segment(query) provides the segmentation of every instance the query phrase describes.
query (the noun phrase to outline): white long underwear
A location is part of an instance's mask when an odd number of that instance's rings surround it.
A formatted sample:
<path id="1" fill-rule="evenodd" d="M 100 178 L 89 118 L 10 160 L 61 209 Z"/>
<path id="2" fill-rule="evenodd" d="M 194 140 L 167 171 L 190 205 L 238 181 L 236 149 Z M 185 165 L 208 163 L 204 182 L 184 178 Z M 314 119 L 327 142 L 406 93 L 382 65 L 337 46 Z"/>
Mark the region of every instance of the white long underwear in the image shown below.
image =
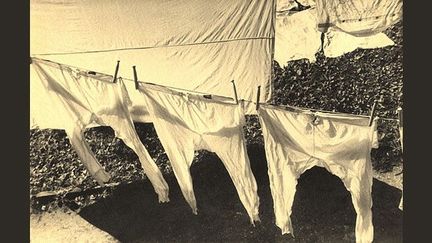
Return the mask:
<path id="1" fill-rule="evenodd" d="M 356 242 L 372 242 L 373 238 L 372 211 L 372 199 L 371 195 L 372 185 L 372 167 L 370 157 L 370 151 L 375 139 L 376 121 L 371 128 L 368 124 L 368 118 L 326 113 L 315 113 L 304 111 L 289 111 L 266 105 L 261 105 L 258 113 L 263 132 L 271 191 L 274 203 L 274 209 L 276 220 L 276 225 L 281 229 L 283 234 L 293 232 L 290 216 L 298 179 L 302 173 L 314 166 L 324 167 L 333 174 L 341 178 L 345 186 L 351 194 L 354 207 L 357 213 L 355 232 L 356 236 Z"/>
<path id="2" fill-rule="evenodd" d="M 184 197 L 192 209 L 193 213 L 197 214 L 197 208 L 190 171 L 190 167 L 194 157 L 194 151 L 204 149 L 216 153 L 222 161 L 232 180 L 239 196 L 249 216 L 252 223 L 259 220 L 258 212 L 259 200 L 255 178 L 250 167 L 250 163 L 247 153 L 243 135 L 244 115 L 242 106 L 205 98 L 198 95 L 181 93 L 165 88 L 150 85 L 140 84 L 139 89 L 150 113 L 157 133 L 170 161 Z"/>
<path id="3" fill-rule="evenodd" d="M 130 101 L 122 80 L 120 79 L 114 84 L 111 76 L 79 70 L 73 70 L 69 67 L 59 64 L 37 59 L 33 59 L 32 65 L 40 78 L 35 78 L 30 82 L 39 82 L 38 94 L 33 94 L 33 115 L 35 115 L 37 124 L 42 124 L 42 128 L 64 129 L 70 140 L 72 146 L 89 172 L 101 186 L 110 180 L 110 176 L 96 159 L 84 137 L 85 127 L 97 125 L 113 127 L 116 136 L 120 139 L 137 154 L 145 173 L 151 182 L 161 202 L 168 202 L 168 186 L 157 166 L 138 137 L 128 108 Z M 42 107 L 37 104 L 39 100 L 50 101 L 48 106 Z M 44 121 L 44 114 L 51 114 L 51 121 Z"/>

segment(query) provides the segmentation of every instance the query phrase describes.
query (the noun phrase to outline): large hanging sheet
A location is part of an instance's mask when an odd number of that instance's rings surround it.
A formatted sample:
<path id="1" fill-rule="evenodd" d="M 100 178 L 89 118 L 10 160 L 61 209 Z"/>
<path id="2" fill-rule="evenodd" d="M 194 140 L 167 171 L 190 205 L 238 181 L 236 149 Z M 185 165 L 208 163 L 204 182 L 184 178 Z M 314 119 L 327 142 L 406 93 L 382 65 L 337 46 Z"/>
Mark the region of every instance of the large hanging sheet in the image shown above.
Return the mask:
<path id="1" fill-rule="evenodd" d="M 271 94 L 271 62 L 273 53 L 275 1 L 259 0 L 255 1 L 243 0 L 230 1 L 214 0 L 77 0 L 56 1 L 51 0 L 32 0 L 30 5 L 31 9 L 30 39 L 31 55 L 61 63 L 110 74 L 114 73 L 116 61 L 121 60 L 119 76 L 133 79 L 132 65 L 136 65 L 140 80 L 168 86 L 232 97 L 233 93 L 231 80 L 235 80 L 239 98 L 254 100 L 257 86 L 261 85 L 261 102 L 267 101 Z"/>

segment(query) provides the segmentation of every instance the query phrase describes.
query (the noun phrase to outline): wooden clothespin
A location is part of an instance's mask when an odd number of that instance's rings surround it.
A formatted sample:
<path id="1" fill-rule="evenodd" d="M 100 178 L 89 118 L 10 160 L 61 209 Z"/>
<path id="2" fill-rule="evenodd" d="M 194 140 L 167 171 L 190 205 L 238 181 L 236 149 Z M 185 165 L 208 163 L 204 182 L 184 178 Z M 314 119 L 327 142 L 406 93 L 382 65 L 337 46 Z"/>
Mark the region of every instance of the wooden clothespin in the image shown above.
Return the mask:
<path id="1" fill-rule="evenodd" d="M 260 94 L 260 90 L 261 86 L 258 86 L 257 91 L 257 95 L 256 106 L 256 110 L 260 109 L 259 108 Z"/>
<path id="2" fill-rule="evenodd" d="M 133 66 L 134 77 L 135 89 L 138 90 L 139 86 L 138 81 L 136 69 L 136 66 Z"/>
<path id="3" fill-rule="evenodd" d="M 119 68 L 119 64 L 120 62 L 118 59 L 115 71 L 114 77 L 112 82 L 115 83 L 117 82 L 117 77 Z"/>
<path id="4" fill-rule="evenodd" d="M 382 100 L 383 96 L 381 95 L 379 100 L 375 100 L 372 108 L 371 114 L 369 120 L 369 126 L 371 126 L 373 122 L 375 115 L 376 111 L 376 107 L 378 103 L 378 102 Z"/>
<path id="5" fill-rule="evenodd" d="M 234 80 L 230 81 L 232 82 L 234 93 L 234 97 L 236 104 L 239 104 L 238 99 L 238 97 L 236 89 L 235 81 Z"/>

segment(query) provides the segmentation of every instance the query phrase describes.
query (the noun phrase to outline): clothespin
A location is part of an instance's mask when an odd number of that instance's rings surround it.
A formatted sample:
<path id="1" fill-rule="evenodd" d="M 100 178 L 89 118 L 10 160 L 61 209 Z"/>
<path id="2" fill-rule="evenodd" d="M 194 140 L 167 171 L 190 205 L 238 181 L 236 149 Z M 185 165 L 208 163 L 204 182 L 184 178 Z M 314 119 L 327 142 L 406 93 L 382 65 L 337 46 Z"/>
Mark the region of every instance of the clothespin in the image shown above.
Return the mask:
<path id="1" fill-rule="evenodd" d="M 234 93 L 234 97 L 236 104 L 239 104 L 238 99 L 238 97 L 236 89 L 235 81 L 234 80 L 230 81 L 232 82 Z"/>
<path id="2" fill-rule="evenodd" d="M 117 63 L 114 76 L 113 81 L 113 83 L 116 83 L 117 81 L 117 76 L 119 68 L 119 64 L 120 62 L 118 59 Z"/>
<path id="3" fill-rule="evenodd" d="M 260 93 L 260 87 L 262 86 L 258 86 L 257 91 L 257 95 L 256 106 L 256 110 L 260 109 L 259 108 Z"/>
<path id="4" fill-rule="evenodd" d="M 378 103 L 378 102 L 382 100 L 383 96 L 381 95 L 379 100 L 375 100 L 372 108 L 371 115 L 369 121 L 369 126 L 371 126 L 373 122 L 375 115 L 376 111 L 376 107 Z"/>
<path id="5" fill-rule="evenodd" d="M 138 90 L 139 84 L 138 86 L 138 81 L 136 69 L 136 66 L 133 66 L 134 77 L 135 89 Z"/>

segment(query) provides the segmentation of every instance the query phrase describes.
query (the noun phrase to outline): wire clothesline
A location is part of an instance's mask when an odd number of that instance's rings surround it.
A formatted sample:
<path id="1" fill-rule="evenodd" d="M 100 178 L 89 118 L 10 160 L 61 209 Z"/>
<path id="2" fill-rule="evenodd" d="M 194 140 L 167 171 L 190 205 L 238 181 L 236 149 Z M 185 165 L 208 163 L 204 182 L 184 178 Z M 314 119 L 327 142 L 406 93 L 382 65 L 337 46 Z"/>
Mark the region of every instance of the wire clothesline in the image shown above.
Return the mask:
<path id="1" fill-rule="evenodd" d="M 189 93 L 194 93 L 204 95 L 209 95 L 212 97 L 222 98 L 223 99 L 235 101 L 235 98 L 231 97 L 224 96 L 211 94 L 199 91 L 185 89 L 183 88 L 175 87 L 148 82 L 142 81 L 137 81 L 137 82 L 149 85 L 153 85 L 161 87 L 166 88 L 183 91 Z M 332 111 L 317 109 L 300 107 L 289 105 L 271 105 L 276 106 L 283 108 L 287 108 L 288 107 L 300 110 L 308 110 L 318 112 L 348 115 L 362 117 L 371 117 L 368 115 L 361 115 L 349 113 Z M 90 72 L 88 69 L 82 68 L 67 64 L 63 64 L 59 63 L 49 60 L 35 57 L 30 57 L 35 59 L 44 61 L 54 63 L 60 66 L 65 66 L 70 68 L 74 68 L 80 70 L 86 70 Z M 377 119 L 381 120 L 390 121 L 400 121 L 396 118 L 382 117 L 377 116 Z M 128 78 L 118 77 L 118 79 L 124 80 L 130 82 L 136 82 L 133 80 Z M 249 103 L 256 104 L 257 102 L 245 99 L 241 99 L 241 101 Z M 100 72 L 96 72 L 103 75 L 112 76 L 114 75 L 107 74 Z"/>

